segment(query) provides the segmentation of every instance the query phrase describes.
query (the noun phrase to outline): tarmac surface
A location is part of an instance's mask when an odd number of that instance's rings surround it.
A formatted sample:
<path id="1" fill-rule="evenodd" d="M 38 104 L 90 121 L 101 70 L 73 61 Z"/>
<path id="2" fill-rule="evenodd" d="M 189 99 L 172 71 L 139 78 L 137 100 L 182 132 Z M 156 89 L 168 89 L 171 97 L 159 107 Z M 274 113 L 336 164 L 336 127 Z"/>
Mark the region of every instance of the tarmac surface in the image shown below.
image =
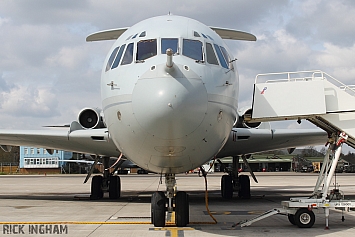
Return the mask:
<path id="1" fill-rule="evenodd" d="M 188 191 L 190 199 L 190 224 L 184 228 L 170 226 L 163 228 L 155 228 L 150 222 L 150 195 L 157 190 L 165 191 L 165 184 L 159 184 L 160 176 L 155 174 L 141 175 L 132 174 L 128 175 L 121 175 L 122 191 L 122 197 L 118 200 L 109 200 L 106 193 L 104 200 L 89 200 L 90 190 L 90 182 L 82 184 L 86 175 L 0 175 L 0 236 L 81 236 L 176 236 L 180 237 L 187 236 L 304 236 L 355 236 L 355 212 L 344 212 L 345 222 L 341 220 L 342 215 L 341 211 L 331 210 L 329 223 L 330 229 L 325 231 L 325 218 L 323 213 L 316 213 L 316 221 L 312 228 L 303 229 L 290 224 L 286 216 L 280 215 L 275 215 L 240 229 L 232 228 L 233 224 L 242 220 L 250 219 L 268 210 L 275 208 L 281 208 L 281 201 L 287 200 L 291 197 L 309 196 L 313 190 L 318 174 L 283 172 L 269 173 L 256 173 L 259 183 L 251 182 L 251 192 L 252 196 L 250 200 L 239 199 L 236 194 L 231 200 L 223 200 L 220 195 L 220 180 L 222 173 L 208 174 L 209 208 L 218 222 L 216 225 L 207 213 L 205 203 L 205 186 L 204 179 L 196 174 L 178 175 L 177 180 L 178 190 Z M 355 174 L 337 174 L 336 180 L 347 199 L 355 199 Z M 168 221 L 173 219 L 173 215 L 167 215 Z"/>

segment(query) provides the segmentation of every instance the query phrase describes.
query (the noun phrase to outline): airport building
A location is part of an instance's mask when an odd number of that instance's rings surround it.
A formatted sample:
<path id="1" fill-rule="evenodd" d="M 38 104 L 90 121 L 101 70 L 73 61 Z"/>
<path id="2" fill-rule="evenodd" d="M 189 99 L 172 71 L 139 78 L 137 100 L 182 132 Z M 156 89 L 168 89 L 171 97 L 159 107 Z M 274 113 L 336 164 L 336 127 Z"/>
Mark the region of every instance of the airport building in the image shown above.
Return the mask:
<path id="1" fill-rule="evenodd" d="M 247 160 L 248 162 L 250 167 L 254 172 L 263 171 L 292 171 L 292 169 L 293 155 L 284 155 L 280 156 L 270 155 L 253 155 L 248 159 Z M 228 167 L 232 167 L 232 157 L 221 158 L 222 163 L 223 163 Z M 243 171 L 248 171 L 248 170 L 242 158 L 239 158 L 239 169 Z M 221 169 L 221 165 L 217 162 L 214 167 L 215 167 L 215 172 L 223 171 Z"/>
<path id="2" fill-rule="evenodd" d="M 280 171 L 285 171 L 308 172 L 318 172 L 323 162 L 324 157 L 320 156 L 314 157 L 304 157 L 298 154 L 293 155 L 291 154 L 276 155 L 272 154 L 254 154 L 249 158 L 247 160 L 252 171 L 257 172 L 265 171 L 269 172 Z M 232 167 L 232 157 L 221 158 L 222 163 L 223 163 L 228 167 Z M 239 169 L 243 171 L 248 171 L 248 169 L 244 162 L 242 158 L 239 158 Z M 214 167 L 216 172 L 221 171 L 221 164 L 216 163 Z M 316 170 L 314 166 L 319 166 Z"/>
<path id="3" fill-rule="evenodd" d="M 59 150 L 50 150 L 42 148 L 29 147 L 25 146 L 20 146 L 20 169 L 21 173 L 37 173 L 35 174 L 42 173 L 61 173 L 61 168 L 65 162 L 64 160 L 68 160 L 72 158 L 73 154 L 72 152 L 63 151 Z"/>

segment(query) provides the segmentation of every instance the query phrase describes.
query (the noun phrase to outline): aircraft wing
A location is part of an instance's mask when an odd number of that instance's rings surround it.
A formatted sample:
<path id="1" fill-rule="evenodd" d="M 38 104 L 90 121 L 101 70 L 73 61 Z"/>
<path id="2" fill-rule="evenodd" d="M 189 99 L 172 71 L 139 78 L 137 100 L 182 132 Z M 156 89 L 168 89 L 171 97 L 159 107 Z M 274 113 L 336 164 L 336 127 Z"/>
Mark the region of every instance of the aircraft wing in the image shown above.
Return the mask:
<path id="1" fill-rule="evenodd" d="M 222 157 L 256 153 L 280 149 L 300 147 L 304 146 L 321 145 L 325 144 L 328 140 L 328 136 L 327 133 L 319 129 L 255 129 L 237 128 L 233 128 L 226 144 L 218 154 L 217 157 L 222 158 Z"/>
<path id="2" fill-rule="evenodd" d="M 73 131 L 65 130 L 4 130 L 0 130 L 0 143 L 2 146 L 29 146 L 70 151 L 74 152 L 98 155 L 107 156 L 119 156 L 120 153 L 110 138 L 107 129 L 82 129 Z"/>
<path id="3" fill-rule="evenodd" d="M 0 130 L 0 144 L 3 146 L 27 146 L 40 147 L 48 149 L 55 149 L 112 157 L 119 156 L 120 153 L 109 136 L 107 129 L 85 129 L 72 131 L 52 130 Z M 272 150 L 305 146 L 320 145 L 327 143 L 327 133 L 318 129 L 259 129 L 233 128 L 227 142 L 217 156 L 219 157 L 234 156 L 255 153 Z"/>

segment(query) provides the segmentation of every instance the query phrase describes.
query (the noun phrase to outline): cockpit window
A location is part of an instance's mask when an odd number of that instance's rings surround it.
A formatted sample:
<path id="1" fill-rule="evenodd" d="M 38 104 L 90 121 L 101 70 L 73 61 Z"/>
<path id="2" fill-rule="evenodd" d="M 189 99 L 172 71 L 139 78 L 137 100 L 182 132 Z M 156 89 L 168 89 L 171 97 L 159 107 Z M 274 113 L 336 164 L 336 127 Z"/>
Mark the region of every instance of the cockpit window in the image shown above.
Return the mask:
<path id="1" fill-rule="evenodd" d="M 106 71 L 110 70 L 112 63 L 115 58 L 116 55 L 119 48 L 120 47 L 116 47 L 113 51 L 109 58 L 109 59 L 107 63 L 105 71 Z"/>
<path id="2" fill-rule="evenodd" d="M 218 45 L 214 44 L 215 49 L 217 53 L 217 55 L 221 64 L 221 66 L 227 69 L 228 69 L 228 65 Z"/>
<path id="3" fill-rule="evenodd" d="M 202 42 L 197 40 L 184 39 L 183 42 L 183 49 L 182 54 L 190 58 L 197 60 L 203 60 L 202 46 Z"/>
<path id="4" fill-rule="evenodd" d="M 133 48 L 134 44 L 133 43 L 129 43 L 127 47 L 121 63 L 121 65 L 124 65 L 132 63 L 133 59 Z"/>
<path id="5" fill-rule="evenodd" d="M 141 37 L 145 37 L 146 35 L 146 31 L 144 31 L 138 36 Z"/>
<path id="6" fill-rule="evenodd" d="M 178 39 L 176 38 L 162 38 L 161 41 L 161 52 L 162 54 L 166 54 L 166 50 L 170 48 L 172 49 L 174 53 L 177 53 L 178 45 Z"/>
<path id="7" fill-rule="evenodd" d="M 195 31 L 194 32 L 194 36 L 196 37 L 200 37 L 199 33 Z"/>
<path id="8" fill-rule="evenodd" d="M 117 51 L 119 47 L 118 47 L 113 50 L 111 55 L 110 58 L 109 58 L 107 63 L 105 72 L 108 72 L 106 71 L 110 70 L 112 63 L 116 56 L 117 52 Z"/>
<path id="9" fill-rule="evenodd" d="M 231 59 L 228 53 L 227 52 L 227 51 L 224 47 L 220 46 L 221 49 L 224 56 L 228 63 L 229 62 L 231 61 Z"/>
<path id="10" fill-rule="evenodd" d="M 213 64 L 217 65 L 219 64 L 213 49 L 212 45 L 210 43 L 206 43 L 206 47 L 207 61 L 209 64 Z"/>
<path id="11" fill-rule="evenodd" d="M 118 66 L 122 56 L 123 52 L 125 48 L 125 44 L 121 46 L 119 51 L 118 52 L 118 53 L 114 62 L 112 65 L 111 69 L 113 69 L 117 67 Z"/>
<path id="12" fill-rule="evenodd" d="M 136 34 L 131 38 L 133 39 L 137 37 L 138 33 Z"/>
<path id="13" fill-rule="evenodd" d="M 142 61 L 154 56 L 157 55 L 157 44 L 156 39 L 151 39 L 149 40 L 142 40 L 137 43 L 137 53 L 136 60 L 138 61 Z"/>
<path id="14" fill-rule="evenodd" d="M 206 35 L 205 35 L 202 33 L 201 33 L 203 37 L 207 39 Z"/>

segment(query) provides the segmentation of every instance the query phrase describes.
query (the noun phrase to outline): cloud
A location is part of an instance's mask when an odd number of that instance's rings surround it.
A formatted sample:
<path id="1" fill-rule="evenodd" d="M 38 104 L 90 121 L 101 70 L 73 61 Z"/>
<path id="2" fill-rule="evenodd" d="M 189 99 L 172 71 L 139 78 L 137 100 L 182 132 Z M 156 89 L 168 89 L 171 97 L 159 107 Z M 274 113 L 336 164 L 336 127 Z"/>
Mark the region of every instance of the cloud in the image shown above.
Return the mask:
<path id="1" fill-rule="evenodd" d="M 355 23 L 353 19 L 355 12 L 355 5 L 353 1 L 340 0 L 336 1 L 316 0 L 318 1 L 311 0 L 306 1 L 300 1 L 295 10 L 293 15 L 285 26 L 286 29 L 300 40 L 308 40 L 311 45 L 318 42 L 325 42 L 344 47 L 352 46 L 355 42 L 355 30 L 354 32 Z"/>
<path id="2" fill-rule="evenodd" d="M 64 47 L 60 49 L 59 49 L 57 53 L 46 58 L 47 63 L 52 67 L 62 67 L 68 70 L 75 70 L 84 64 L 87 66 L 88 59 L 89 55 L 89 50 L 87 45 L 81 45 L 83 46 L 69 47 Z"/>
<path id="3" fill-rule="evenodd" d="M 86 12 L 90 1 L 85 0 L 77 1 L 63 0 L 59 1 L 47 0 L 33 0 L 29 1 L 25 0 L 20 0 L 16 1 L 1 1 L 0 4 L 1 12 L 6 13 L 12 16 L 16 16 L 13 20 L 18 23 L 26 22 L 29 24 L 61 24 L 65 23 L 72 22 L 81 17 L 81 13 Z"/>
<path id="4" fill-rule="evenodd" d="M 324 50 L 318 56 L 316 59 L 316 63 L 330 74 L 335 77 L 339 80 L 346 84 L 355 85 L 354 79 L 355 69 L 354 64 L 355 66 L 355 44 L 350 47 L 341 47 L 337 45 L 334 45 L 330 43 L 324 43 Z"/>
<path id="5" fill-rule="evenodd" d="M 1 108 L 3 112 L 14 116 L 21 117 L 51 117 L 56 116 L 60 113 L 57 110 L 58 102 L 55 95 L 45 87 L 23 87 L 21 86 L 13 88 L 9 91 L 1 93 L 2 100 L 1 103 Z"/>
<path id="6" fill-rule="evenodd" d="M 15 86 L 13 84 L 9 82 L 4 79 L 3 73 L 0 72 L 0 92 L 6 92 L 11 91 L 9 90 Z"/>

